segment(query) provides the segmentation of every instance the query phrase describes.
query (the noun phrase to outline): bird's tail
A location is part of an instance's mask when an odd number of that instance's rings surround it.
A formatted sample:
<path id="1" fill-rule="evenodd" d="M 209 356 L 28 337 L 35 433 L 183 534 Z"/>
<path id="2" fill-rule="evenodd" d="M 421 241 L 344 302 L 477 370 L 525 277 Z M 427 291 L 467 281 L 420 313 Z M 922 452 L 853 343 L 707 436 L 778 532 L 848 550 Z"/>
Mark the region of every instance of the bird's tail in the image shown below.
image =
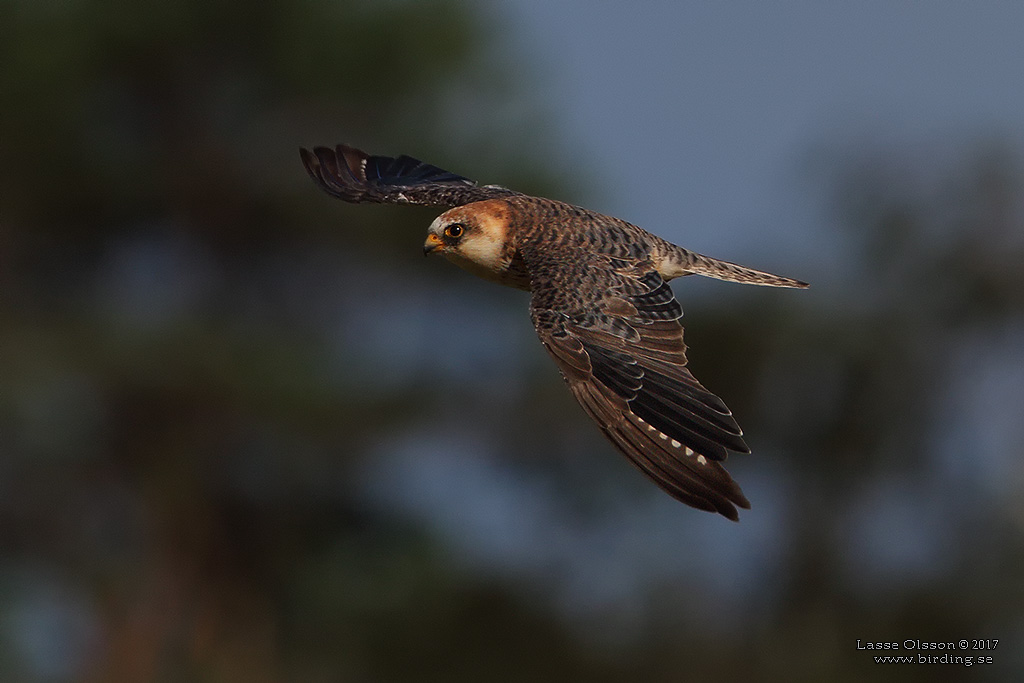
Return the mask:
<path id="1" fill-rule="evenodd" d="M 726 261 L 705 256 L 671 244 L 673 249 L 665 256 L 661 270 L 666 270 L 662 274 L 666 279 L 679 276 L 693 274 L 739 283 L 766 286 L 794 288 L 808 288 L 808 283 L 757 270 Z"/>

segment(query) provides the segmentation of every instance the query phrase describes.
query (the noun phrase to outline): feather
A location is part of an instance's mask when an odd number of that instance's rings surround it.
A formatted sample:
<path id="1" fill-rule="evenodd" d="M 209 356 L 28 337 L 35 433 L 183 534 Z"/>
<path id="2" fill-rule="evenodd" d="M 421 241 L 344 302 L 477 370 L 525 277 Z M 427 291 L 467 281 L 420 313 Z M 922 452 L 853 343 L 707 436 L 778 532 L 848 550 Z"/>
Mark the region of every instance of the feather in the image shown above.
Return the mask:
<path id="1" fill-rule="evenodd" d="M 478 186 L 474 181 L 405 155 L 395 158 L 369 155 L 348 145 L 338 145 L 333 149 L 326 147 L 315 147 L 312 152 L 300 147 L 300 155 L 308 174 L 326 193 L 352 203 L 392 203 L 434 206 L 450 208 L 482 200 L 519 195 L 514 191 L 496 186 Z"/>
<path id="2" fill-rule="evenodd" d="M 584 252 L 571 261 L 583 269 L 575 288 L 569 288 L 559 279 L 564 276 L 564 265 L 549 278 L 533 276 L 534 304 L 532 313 L 539 336 L 570 385 L 572 393 L 612 443 L 637 467 L 674 498 L 695 508 L 716 512 L 736 521 L 737 507 L 750 508 L 745 495 L 720 464 L 730 451 L 749 452 L 738 424 L 723 402 L 704 388 L 687 369 L 681 317 L 682 310 L 664 279 L 653 268 L 653 264 L 588 258 Z M 532 259 L 534 268 L 542 272 L 543 265 Z"/>

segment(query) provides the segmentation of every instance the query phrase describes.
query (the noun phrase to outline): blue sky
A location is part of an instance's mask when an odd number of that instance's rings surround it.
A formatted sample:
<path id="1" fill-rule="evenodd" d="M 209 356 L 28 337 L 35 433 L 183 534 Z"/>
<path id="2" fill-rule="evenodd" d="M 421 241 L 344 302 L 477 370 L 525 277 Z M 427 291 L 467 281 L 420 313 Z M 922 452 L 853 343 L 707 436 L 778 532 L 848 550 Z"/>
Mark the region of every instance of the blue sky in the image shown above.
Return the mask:
<path id="1" fill-rule="evenodd" d="M 537 82 L 536 95 L 552 113 L 558 132 L 566 141 L 562 154 L 578 153 L 600 188 L 586 202 L 695 249 L 737 260 L 760 254 L 762 266 L 793 265 L 829 246 L 829 229 L 807 166 L 817 155 L 842 154 L 869 144 L 901 154 L 993 137 L 1010 139 L 1018 147 L 1024 137 L 1024 39 L 1024 4 L 1011 2 L 910 2 L 872 1 L 852 3 L 792 2 L 585 2 L 581 0 L 492 0 L 488 5 L 496 21 L 510 25 L 507 36 Z"/>

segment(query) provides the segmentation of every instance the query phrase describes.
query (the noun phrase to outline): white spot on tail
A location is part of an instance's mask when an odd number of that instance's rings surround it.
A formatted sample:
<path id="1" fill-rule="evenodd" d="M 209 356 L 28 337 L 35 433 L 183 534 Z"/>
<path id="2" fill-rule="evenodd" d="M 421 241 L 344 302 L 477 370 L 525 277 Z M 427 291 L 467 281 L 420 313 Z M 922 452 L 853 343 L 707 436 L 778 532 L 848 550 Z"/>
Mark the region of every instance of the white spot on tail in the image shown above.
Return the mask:
<path id="1" fill-rule="evenodd" d="M 694 451 L 690 448 L 688 446 L 685 450 L 685 454 L 686 456 L 690 456 L 694 455 Z"/>
<path id="2" fill-rule="evenodd" d="M 698 463 L 702 465 L 706 465 L 707 463 L 706 457 L 702 455 L 698 455 L 697 460 Z"/>
<path id="3" fill-rule="evenodd" d="M 674 448 L 678 448 L 681 446 L 681 442 L 672 439 L 671 444 Z"/>

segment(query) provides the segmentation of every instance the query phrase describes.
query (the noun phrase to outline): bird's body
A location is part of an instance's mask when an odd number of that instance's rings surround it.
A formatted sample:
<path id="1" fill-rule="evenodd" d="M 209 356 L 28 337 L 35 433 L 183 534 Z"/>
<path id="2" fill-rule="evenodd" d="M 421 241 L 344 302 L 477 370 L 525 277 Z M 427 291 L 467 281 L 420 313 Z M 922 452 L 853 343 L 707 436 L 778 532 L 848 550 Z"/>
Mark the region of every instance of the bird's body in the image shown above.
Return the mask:
<path id="1" fill-rule="evenodd" d="M 531 292 L 531 318 L 539 335 L 577 400 L 619 450 L 666 491 L 688 505 L 737 519 L 736 506 L 750 508 L 740 489 L 721 465 L 728 451 L 749 452 L 740 429 L 726 405 L 694 379 L 687 368 L 680 307 L 666 282 L 682 275 L 699 274 L 731 281 L 782 287 L 806 287 L 804 283 L 700 255 L 670 243 L 630 223 L 560 201 L 529 196 L 496 186 L 478 186 L 470 180 L 408 157 L 373 157 L 341 144 L 335 149 L 301 150 L 306 169 L 324 190 L 349 202 L 406 203 L 447 207 L 429 226 L 425 252 L 439 252 L 455 264 L 484 279 Z"/>

